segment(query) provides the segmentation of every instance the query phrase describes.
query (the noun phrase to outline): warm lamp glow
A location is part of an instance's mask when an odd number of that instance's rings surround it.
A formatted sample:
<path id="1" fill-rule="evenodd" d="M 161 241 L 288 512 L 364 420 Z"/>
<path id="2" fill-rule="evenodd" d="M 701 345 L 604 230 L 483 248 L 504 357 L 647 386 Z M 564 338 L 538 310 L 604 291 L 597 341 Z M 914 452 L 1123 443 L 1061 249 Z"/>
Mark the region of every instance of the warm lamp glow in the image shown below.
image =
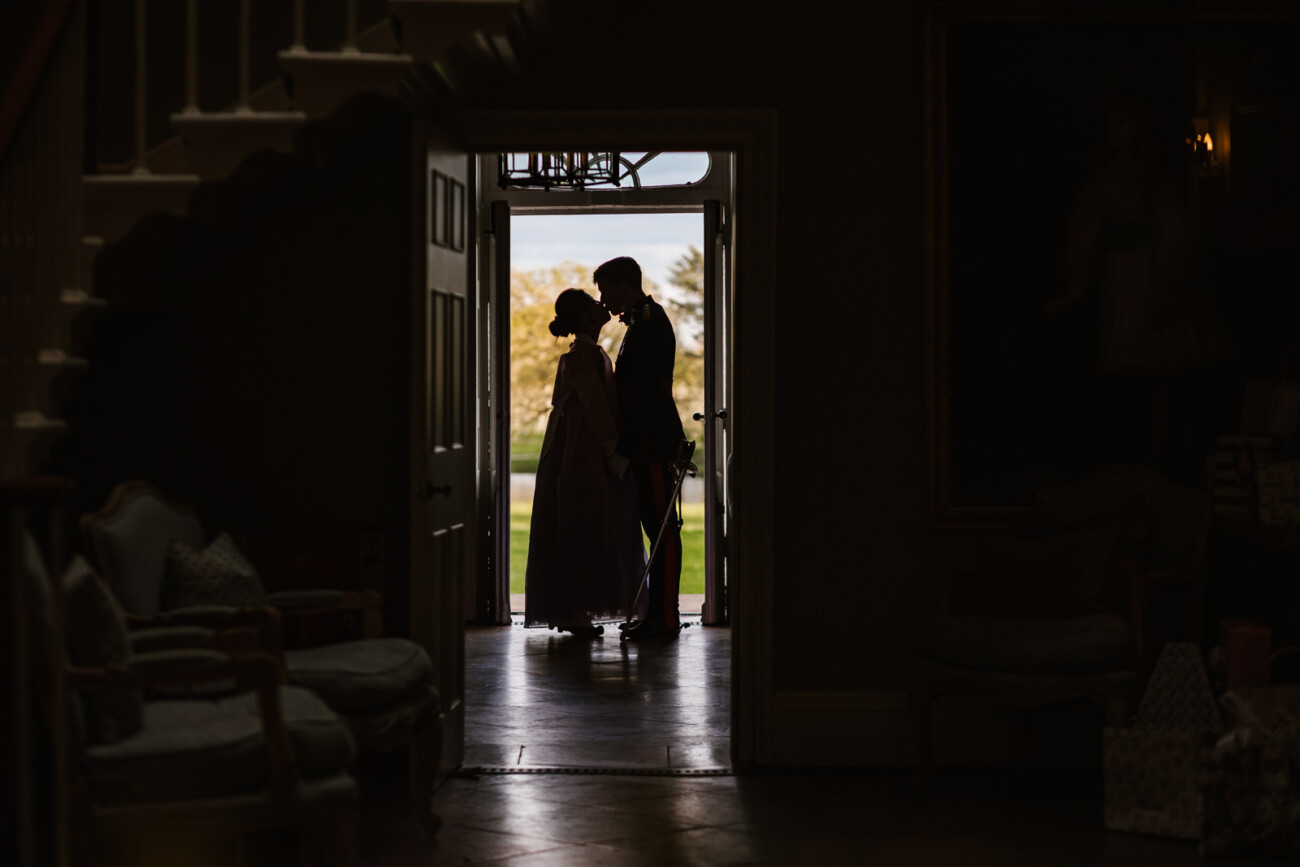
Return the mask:
<path id="1" fill-rule="evenodd" d="M 1216 151 L 1215 143 L 1209 130 L 1209 118 L 1202 116 L 1192 117 L 1189 133 L 1185 140 L 1189 148 L 1189 165 L 1206 177 L 1221 171 L 1220 156 Z M 1227 131 L 1221 129 L 1221 134 Z"/>

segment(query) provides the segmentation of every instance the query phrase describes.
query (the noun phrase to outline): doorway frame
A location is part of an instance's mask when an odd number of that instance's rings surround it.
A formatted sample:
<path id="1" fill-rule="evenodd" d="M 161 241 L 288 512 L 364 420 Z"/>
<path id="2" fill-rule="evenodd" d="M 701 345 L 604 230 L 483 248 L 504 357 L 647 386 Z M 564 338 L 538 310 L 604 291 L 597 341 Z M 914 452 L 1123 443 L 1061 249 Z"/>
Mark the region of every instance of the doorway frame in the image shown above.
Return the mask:
<path id="1" fill-rule="evenodd" d="M 737 374 L 730 413 L 734 422 L 730 502 L 741 505 L 729 520 L 728 569 L 732 636 L 731 687 L 731 745 L 733 766 L 740 768 L 771 763 L 775 753 L 771 737 L 774 705 L 773 617 L 775 367 L 771 350 L 775 344 L 777 152 L 777 119 L 775 110 L 726 110 L 589 111 L 471 110 L 440 117 L 468 153 L 584 150 L 591 151 L 731 151 L 735 157 L 735 246 L 733 359 Z"/>
<path id="2" fill-rule="evenodd" d="M 697 180 L 644 187 L 625 183 L 622 187 L 559 191 L 536 188 L 504 188 L 491 180 L 497 176 L 499 152 L 477 152 L 479 239 L 479 330 L 480 340 L 478 398 L 495 395 L 490 420 L 491 436 L 480 430 L 478 468 L 480 479 L 479 495 L 489 500 L 479 504 L 480 526 L 478 541 L 492 550 L 478 557 L 480 571 L 473 585 L 466 584 L 467 610 L 479 624 L 509 624 L 509 605 L 501 617 L 495 598 L 510 581 L 509 533 L 510 471 L 511 366 L 497 356 L 503 342 L 513 346 L 508 271 L 514 268 L 509 249 L 503 261 L 500 245 L 511 246 L 515 219 L 540 216 L 692 215 L 699 219 L 696 242 L 700 251 L 706 251 L 715 243 L 708 224 L 710 202 L 721 203 L 728 235 L 735 199 L 735 155 L 730 151 L 708 151 L 708 167 Z M 711 611 L 706 600 L 701 621 L 702 625 L 729 625 L 725 610 L 725 567 L 713 558 L 715 551 L 725 551 L 725 530 L 717 539 L 709 537 L 704 554 L 705 598 L 718 600 Z M 718 453 L 717 437 L 724 435 L 712 417 L 704 424 L 702 445 L 695 458 Z M 730 263 L 726 286 L 714 287 L 725 294 L 704 299 L 703 311 L 717 310 L 718 303 L 730 304 Z M 718 324 L 704 312 L 700 323 L 711 340 Z M 713 494 L 705 496 L 705 503 L 725 504 L 725 495 L 711 482 Z M 716 371 L 704 374 L 704 382 L 722 388 L 718 378 L 727 376 Z M 707 409 L 716 394 L 686 411 Z M 705 368 L 714 349 L 704 349 L 700 361 Z M 717 529 L 706 516 L 704 525 Z M 717 279 L 706 277 L 705 287 Z M 719 228 L 725 222 L 714 215 Z M 485 316 L 484 302 L 492 309 Z M 729 345 L 723 356 L 730 359 Z M 512 262 L 503 270 L 502 261 Z M 485 393 L 483 379 L 489 379 Z"/>

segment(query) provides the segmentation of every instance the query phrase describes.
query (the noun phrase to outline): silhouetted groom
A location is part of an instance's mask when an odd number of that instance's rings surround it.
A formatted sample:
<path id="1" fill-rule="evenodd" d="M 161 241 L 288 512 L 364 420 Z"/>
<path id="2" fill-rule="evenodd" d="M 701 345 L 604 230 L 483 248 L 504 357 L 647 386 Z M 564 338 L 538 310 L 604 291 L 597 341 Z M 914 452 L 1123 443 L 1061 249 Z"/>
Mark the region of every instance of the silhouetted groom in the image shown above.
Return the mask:
<path id="1" fill-rule="evenodd" d="M 602 304 L 628 327 L 615 363 L 620 435 L 616 453 L 628 460 L 637 491 L 641 524 L 652 545 L 674 506 L 672 496 L 677 479 L 673 463 L 685 435 L 672 392 L 676 345 L 673 327 L 662 306 L 643 293 L 641 267 L 630 257 L 617 257 L 599 266 L 593 274 Z M 678 604 L 682 551 L 680 524 L 672 517 L 664 527 L 662 540 L 649 569 L 647 617 L 626 629 L 625 638 L 636 640 L 677 634 L 680 628 Z"/>

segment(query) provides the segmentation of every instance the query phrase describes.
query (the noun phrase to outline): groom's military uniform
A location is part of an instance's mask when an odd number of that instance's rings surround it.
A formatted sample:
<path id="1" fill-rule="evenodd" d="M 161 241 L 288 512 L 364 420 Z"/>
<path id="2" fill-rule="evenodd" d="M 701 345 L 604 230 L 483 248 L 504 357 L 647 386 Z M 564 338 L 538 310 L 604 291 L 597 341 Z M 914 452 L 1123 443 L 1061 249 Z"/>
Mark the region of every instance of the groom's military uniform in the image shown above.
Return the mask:
<path id="1" fill-rule="evenodd" d="M 647 624 L 676 629 L 679 624 L 678 600 L 682 549 L 680 527 L 675 519 L 664 520 L 673 508 L 672 498 L 676 477 L 672 463 L 685 436 L 672 391 L 676 344 L 673 326 L 662 306 L 647 296 L 627 309 L 620 317 L 628 326 L 615 363 L 620 435 L 617 453 L 628 459 L 637 491 L 641 524 L 652 545 L 663 527 L 663 536 L 649 571 Z"/>

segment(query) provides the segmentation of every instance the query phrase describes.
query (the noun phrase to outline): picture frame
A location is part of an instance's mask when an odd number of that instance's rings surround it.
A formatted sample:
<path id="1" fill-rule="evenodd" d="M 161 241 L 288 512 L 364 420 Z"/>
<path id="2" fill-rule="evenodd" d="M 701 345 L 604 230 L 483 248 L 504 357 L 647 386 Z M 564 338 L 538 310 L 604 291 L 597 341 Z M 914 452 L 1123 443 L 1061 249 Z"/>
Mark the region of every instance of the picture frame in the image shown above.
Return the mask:
<path id="1" fill-rule="evenodd" d="M 977 2 L 928 4 L 924 15 L 924 245 L 925 527 L 929 530 L 982 530 L 1021 527 L 1038 489 L 1079 479 L 1109 463 L 1156 463 L 1172 450 L 1174 469 L 1199 466 L 1202 482 L 1210 432 L 1190 423 L 1214 357 L 1215 321 L 1209 265 L 1249 258 L 1215 249 L 1181 259 L 1175 320 L 1184 344 L 1169 350 L 1171 326 L 1154 316 L 1124 325 L 1122 285 L 1105 286 L 1094 236 L 1114 230 L 1091 218 L 1118 116 L 1139 129 L 1150 155 L 1152 186 L 1162 183 L 1188 248 L 1221 226 L 1227 197 L 1251 195 L 1250 178 L 1272 172 L 1261 143 L 1240 160 L 1250 122 L 1242 72 L 1250 61 L 1237 46 L 1266 44 L 1279 20 L 1295 35 L 1296 3 L 1160 5 Z M 1221 144 L 1211 160 L 1192 138 L 1208 132 Z M 1134 235 L 1162 268 L 1170 257 L 1147 237 Z M 1186 426 L 1180 442 L 1159 441 L 1157 427 Z M 1240 246 L 1253 228 L 1239 224 L 1221 235 Z M 1250 325 L 1249 340 L 1262 346 L 1271 339 L 1264 325 Z M 1157 305 L 1140 297 L 1130 307 Z"/>

